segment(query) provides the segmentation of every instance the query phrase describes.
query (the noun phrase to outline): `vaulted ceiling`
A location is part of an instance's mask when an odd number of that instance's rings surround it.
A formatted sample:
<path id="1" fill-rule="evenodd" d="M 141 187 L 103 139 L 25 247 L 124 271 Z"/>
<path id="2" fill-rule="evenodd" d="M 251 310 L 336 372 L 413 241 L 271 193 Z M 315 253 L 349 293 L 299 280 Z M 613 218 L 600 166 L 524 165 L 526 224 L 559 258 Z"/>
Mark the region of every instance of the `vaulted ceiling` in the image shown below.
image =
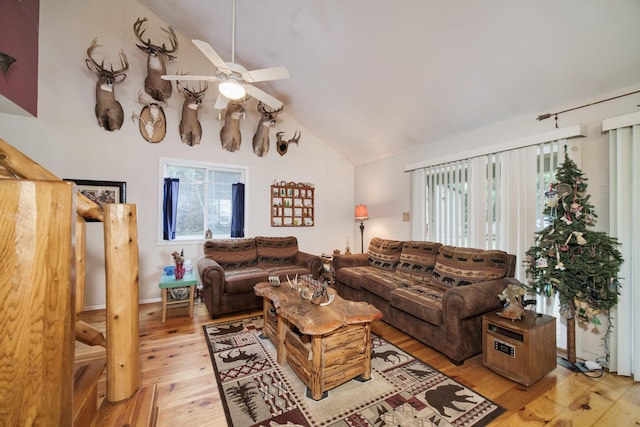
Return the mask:
<path id="1" fill-rule="evenodd" d="M 640 82 L 640 0 L 553 0 L 531 1 L 497 0 L 396 0 L 236 0 L 236 61 L 250 70 L 283 65 L 290 69 L 291 79 L 257 84 L 262 89 L 282 100 L 289 114 L 357 165 L 522 115 L 530 115 L 532 119 L 551 108 L 628 87 Z M 226 61 L 231 59 L 232 0 L 138 0 L 188 38 L 207 40 Z M 213 67 L 205 70 L 189 70 L 192 75 L 214 73 Z"/>

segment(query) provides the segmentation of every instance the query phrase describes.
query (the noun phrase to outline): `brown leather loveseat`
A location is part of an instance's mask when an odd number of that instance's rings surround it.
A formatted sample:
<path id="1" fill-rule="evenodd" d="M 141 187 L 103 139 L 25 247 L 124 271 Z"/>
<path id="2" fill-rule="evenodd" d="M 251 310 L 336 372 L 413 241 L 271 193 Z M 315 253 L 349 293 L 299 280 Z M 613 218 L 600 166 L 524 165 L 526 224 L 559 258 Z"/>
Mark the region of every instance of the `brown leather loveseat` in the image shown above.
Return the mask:
<path id="1" fill-rule="evenodd" d="M 292 276 L 310 274 L 317 278 L 323 266 L 322 257 L 299 251 L 297 237 L 263 237 L 232 239 L 221 239 L 209 240 L 204 243 L 204 258 L 198 261 L 197 268 L 202 282 L 204 302 L 213 319 L 224 314 L 258 308 L 262 307 L 262 298 L 255 295 L 253 288 L 256 283 L 267 281 L 269 276 L 276 275 L 282 280 L 286 280 L 286 275 Z"/>

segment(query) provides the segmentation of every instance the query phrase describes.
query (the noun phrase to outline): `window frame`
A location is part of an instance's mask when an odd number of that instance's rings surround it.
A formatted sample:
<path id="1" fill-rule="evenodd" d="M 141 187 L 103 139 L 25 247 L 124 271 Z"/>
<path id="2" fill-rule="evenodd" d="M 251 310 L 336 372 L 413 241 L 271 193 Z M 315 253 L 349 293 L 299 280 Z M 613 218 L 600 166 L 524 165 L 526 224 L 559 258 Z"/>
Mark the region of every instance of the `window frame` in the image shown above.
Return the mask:
<path id="1" fill-rule="evenodd" d="M 249 201 L 249 189 L 248 185 L 249 179 L 249 167 L 244 165 L 210 162 L 194 160 L 164 157 L 159 157 L 159 163 L 158 192 L 156 237 L 158 245 L 175 245 L 177 241 L 182 244 L 197 244 L 206 241 L 204 234 L 198 238 L 188 237 L 181 238 L 177 237 L 173 240 L 163 240 L 163 210 L 164 188 L 164 180 L 168 166 L 172 166 L 202 168 L 209 170 L 230 171 L 242 173 L 242 181 L 245 185 L 245 206 L 248 199 Z M 245 208 L 245 233 L 246 235 L 247 214 L 248 210 Z M 218 236 L 218 238 L 232 238 L 229 236 Z M 215 234 L 212 238 L 216 238 Z"/>

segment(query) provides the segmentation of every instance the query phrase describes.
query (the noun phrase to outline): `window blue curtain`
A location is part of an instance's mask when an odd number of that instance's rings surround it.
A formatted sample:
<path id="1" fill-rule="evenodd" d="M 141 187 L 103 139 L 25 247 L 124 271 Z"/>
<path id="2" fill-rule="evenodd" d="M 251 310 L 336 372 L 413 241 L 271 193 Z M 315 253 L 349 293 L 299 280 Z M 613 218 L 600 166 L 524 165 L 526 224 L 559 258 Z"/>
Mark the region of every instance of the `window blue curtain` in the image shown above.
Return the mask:
<path id="1" fill-rule="evenodd" d="M 164 181 L 163 215 L 163 240 L 174 240 L 176 232 L 177 204 L 178 202 L 179 178 L 165 178 Z"/>
<path id="2" fill-rule="evenodd" d="M 231 237 L 244 237 L 244 201 L 245 187 L 243 183 L 232 184 L 232 208 L 231 231 Z"/>

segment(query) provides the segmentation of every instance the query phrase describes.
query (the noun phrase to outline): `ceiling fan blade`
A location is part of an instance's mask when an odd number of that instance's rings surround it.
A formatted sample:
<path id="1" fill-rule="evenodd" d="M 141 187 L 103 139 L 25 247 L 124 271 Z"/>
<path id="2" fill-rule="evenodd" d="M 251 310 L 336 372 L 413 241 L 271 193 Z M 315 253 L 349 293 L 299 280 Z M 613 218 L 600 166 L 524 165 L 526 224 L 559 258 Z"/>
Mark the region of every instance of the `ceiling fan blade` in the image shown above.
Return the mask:
<path id="1" fill-rule="evenodd" d="M 215 76 L 208 76 L 186 75 L 163 75 L 160 77 L 164 80 L 170 80 L 199 81 L 215 81 L 220 80 Z"/>
<path id="2" fill-rule="evenodd" d="M 260 69 L 256 70 L 248 71 L 242 74 L 243 79 L 247 82 L 255 82 L 271 80 L 286 79 L 290 78 L 290 74 L 287 68 L 280 66 L 281 67 L 276 67 Z"/>
<path id="3" fill-rule="evenodd" d="M 206 42 L 196 39 L 191 40 L 201 51 L 214 65 L 218 70 L 226 74 L 231 74 L 231 71 L 225 62 L 218 54 L 211 45 Z"/>
<path id="4" fill-rule="evenodd" d="M 226 108 L 228 104 L 228 99 L 224 96 L 221 94 L 219 94 L 214 104 L 213 108 L 216 109 L 221 110 Z"/>
<path id="5" fill-rule="evenodd" d="M 274 97 L 263 91 L 254 86 L 248 84 L 244 86 L 246 90 L 249 95 L 262 102 L 272 109 L 278 109 L 282 107 L 283 103 Z"/>

